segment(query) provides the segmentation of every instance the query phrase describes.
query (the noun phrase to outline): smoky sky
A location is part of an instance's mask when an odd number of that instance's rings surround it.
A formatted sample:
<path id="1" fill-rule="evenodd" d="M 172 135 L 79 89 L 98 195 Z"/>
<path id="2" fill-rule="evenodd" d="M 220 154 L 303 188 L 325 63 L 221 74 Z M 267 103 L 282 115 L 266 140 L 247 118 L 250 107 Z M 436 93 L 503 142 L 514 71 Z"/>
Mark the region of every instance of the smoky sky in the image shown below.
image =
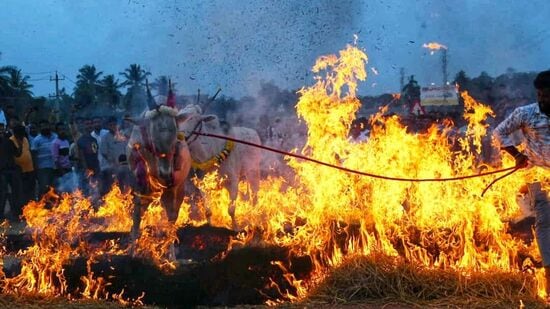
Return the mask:
<path id="1" fill-rule="evenodd" d="M 256 94 L 261 81 L 272 81 L 281 88 L 296 89 L 314 82 L 309 71 L 318 56 L 337 52 L 353 41 L 353 34 L 359 35 L 358 45 L 369 55 L 369 78 L 360 88 L 361 94 L 377 94 L 398 91 L 400 67 L 408 75 L 415 74 L 422 84 L 442 81 L 440 53 L 432 54 L 421 45 L 428 42 L 437 42 L 448 46 L 449 74 L 451 78 L 462 68 L 472 77 L 485 70 L 492 75 L 502 74 L 510 67 L 520 71 L 536 71 L 550 68 L 550 49 L 548 21 L 550 17 L 550 4 L 547 0 L 515 1 L 444 0 L 392 1 L 359 0 L 277 1 L 241 0 L 182 1 L 109 0 L 38 0 L 32 1 L 2 0 L 0 42 L 0 65 L 15 65 L 30 75 L 36 95 L 47 95 L 53 92 L 54 84 L 48 80 L 55 69 L 68 78 L 60 82 L 71 94 L 79 67 L 92 63 L 103 73 L 117 75 L 132 63 L 139 63 L 155 76 L 166 75 L 173 77 L 179 94 L 195 94 L 198 88 L 203 92 L 213 93 L 220 86 L 223 94 L 238 97 Z"/>

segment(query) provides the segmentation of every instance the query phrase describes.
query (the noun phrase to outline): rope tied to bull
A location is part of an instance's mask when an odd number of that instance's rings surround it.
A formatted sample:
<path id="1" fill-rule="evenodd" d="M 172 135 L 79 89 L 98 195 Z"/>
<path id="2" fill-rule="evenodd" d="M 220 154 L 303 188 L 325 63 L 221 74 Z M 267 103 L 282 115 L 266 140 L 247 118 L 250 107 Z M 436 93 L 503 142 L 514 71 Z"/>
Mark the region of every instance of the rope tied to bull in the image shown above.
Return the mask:
<path id="1" fill-rule="evenodd" d="M 483 191 L 481 196 L 483 197 L 487 190 L 500 180 L 511 175 L 521 168 L 516 166 L 475 174 L 443 178 L 412 178 L 396 177 L 381 175 L 355 170 L 340 166 L 328 163 L 305 156 L 284 151 L 263 145 L 237 139 L 227 136 L 210 133 L 199 132 L 193 131 L 193 134 L 221 139 L 262 149 L 268 151 L 296 158 L 312 162 L 321 165 L 333 168 L 347 172 L 373 178 L 393 181 L 412 182 L 439 182 L 456 181 L 487 176 L 501 173 L 508 172 L 492 181 Z"/>
<path id="2" fill-rule="evenodd" d="M 216 166 L 218 166 L 224 161 L 225 161 L 233 149 L 234 147 L 234 142 L 230 140 L 226 140 L 224 147 L 220 152 L 220 153 L 214 156 L 208 160 L 204 162 L 198 162 L 194 160 L 193 159 L 191 165 L 193 169 L 197 169 L 205 171 L 209 170 Z"/>

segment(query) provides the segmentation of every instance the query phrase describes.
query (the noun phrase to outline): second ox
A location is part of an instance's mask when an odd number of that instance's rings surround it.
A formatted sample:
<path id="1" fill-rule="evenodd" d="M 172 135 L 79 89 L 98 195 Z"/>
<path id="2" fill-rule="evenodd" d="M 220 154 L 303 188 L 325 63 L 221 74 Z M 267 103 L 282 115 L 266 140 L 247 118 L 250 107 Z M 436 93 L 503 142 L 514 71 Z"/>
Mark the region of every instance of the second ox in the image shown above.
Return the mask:
<path id="1" fill-rule="evenodd" d="M 189 173 L 191 165 L 190 153 L 186 143 L 178 134 L 176 118 L 177 109 L 167 106 L 156 106 L 149 93 L 149 110 L 143 113 L 141 117 L 125 119 L 134 124 L 128 145 L 128 156 L 131 169 L 136 177 L 138 190 L 147 195 L 155 191 L 162 192 L 161 202 L 170 222 L 175 223 L 184 197 L 185 180 Z M 133 235 L 137 236 L 141 219 L 141 203 L 136 203 L 134 211 L 134 218 Z"/>
<path id="2" fill-rule="evenodd" d="M 254 198 L 259 188 L 261 151 L 257 148 L 217 138 L 204 136 L 196 133 L 212 133 L 220 135 L 226 135 L 233 138 L 257 144 L 261 143 L 258 133 L 253 129 L 242 127 L 232 127 L 224 131 L 215 115 L 203 115 L 201 107 L 197 105 L 188 105 L 180 110 L 177 117 L 179 130 L 185 134 L 186 140 L 191 156 L 193 168 L 207 172 L 219 167 L 219 175 L 225 178 L 225 186 L 228 190 L 232 201 L 228 210 L 235 228 L 235 200 L 238 194 L 238 185 L 240 180 L 246 181 L 249 185 L 249 192 Z"/>

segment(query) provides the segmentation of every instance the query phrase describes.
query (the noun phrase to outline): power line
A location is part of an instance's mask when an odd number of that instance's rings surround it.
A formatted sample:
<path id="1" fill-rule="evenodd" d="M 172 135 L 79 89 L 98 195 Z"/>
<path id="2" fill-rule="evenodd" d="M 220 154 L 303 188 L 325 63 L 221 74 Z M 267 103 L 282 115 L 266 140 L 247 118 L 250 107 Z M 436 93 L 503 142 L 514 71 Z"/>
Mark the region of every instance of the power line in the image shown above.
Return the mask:
<path id="1" fill-rule="evenodd" d="M 46 71 L 44 72 L 24 72 L 24 75 L 41 75 L 50 74 L 54 72 L 52 71 Z"/>
<path id="2" fill-rule="evenodd" d="M 77 85 L 76 82 L 75 82 L 71 79 L 69 78 L 64 74 L 61 75 L 65 78 L 63 79 L 66 79 L 75 85 Z"/>

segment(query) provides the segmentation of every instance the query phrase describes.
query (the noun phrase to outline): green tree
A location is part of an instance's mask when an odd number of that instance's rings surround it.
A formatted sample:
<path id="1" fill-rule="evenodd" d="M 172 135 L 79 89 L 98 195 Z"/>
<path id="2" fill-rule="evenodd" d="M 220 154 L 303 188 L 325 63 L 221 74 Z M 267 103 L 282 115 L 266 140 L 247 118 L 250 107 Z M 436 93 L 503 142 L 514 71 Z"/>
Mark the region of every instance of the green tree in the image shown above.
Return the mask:
<path id="1" fill-rule="evenodd" d="M 20 69 L 12 69 L 9 73 L 9 77 L 8 84 L 11 89 L 13 96 L 19 98 L 29 98 L 34 94 L 30 89 L 34 86 L 28 83 L 28 81 L 31 78 L 27 75 L 23 76 Z"/>
<path id="2" fill-rule="evenodd" d="M 79 69 L 79 73 L 77 76 L 77 84 L 92 85 L 96 86 L 98 83 L 99 77 L 104 73 L 102 72 L 97 72 L 97 68 L 93 65 L 84 65 L 83 67 Z"/>
<path id="3" fill-rule="evenodd" d="M 129 87 L 126 94 L 123 99 L 123 106 L 126 113 L 133 115 L 137 115 L 145 109 L 147 100 L 147 96 L 144 87 L 138 85 L 134 85 Z"/>
<path id="4" fill-rule="evenodd" d="M 494 82 L 494 78 L 490 76 L 487 72 L 483 71 L 478 77 L 472 79 L 470 83 L 470 90 L 472 96 L 477 99 L 487 104 L 492 104 L 493 100 L 492 91 Z"/>
<path id="5" fill-rule="evenodd" d="M 10 72 L 15 69 L 13 66 L 1 66 L 0 69 L 0 95 L 5 96 L 9 95 L 8 94 L 11 90 L 10 85 L 9 87 Z"/>
<path id="6" fill-rule="evenodd" d="M 491 88 L 493 84 L 494 78 L 490 76 L 487 72 L 483 71 L 478 77 L 474 79 L 480 86 L 483 89 L 487 89 Z"/>
<path id="7" fill-rule="evenodd" d="M 30 89 L 33 87 L 29 82 L 30 77 L 22 74 L 21 70 L 14 66 L 4 66 L 0 68 L 0 96 L 4 98 L 4 101 L 8 101 L 12 104 L 14 104 L 18 113 L 23 112 L 28 106 L 33 94 Z"/>
<path id="8" fill-rule="evenodd" d="M 161 75 L 153 81 L 150 85 L 152 89 L 157 90 L 157 94 L 160 95 L 167 96 L 168 94 L 168 88 L 169 80 L 167 76 L 163 75 Z"/>
<path id="9" fill-rule="evenodd" d="M 126 94 L 123 101 L 126 112 L 132 114 L 136 114 L 142 111 L 145 107 L 146 99 L 146 95 L 145 90 L 143 86 L 147 78 L 151 73 L 141 68 L 141 66 L 137 64 L 132 64 L 122 72 L 118 73 L 126 80 L 122 83 L 122 86 L 129 86 Z"/>
<path id="10" fill-rule="evenodd" d="M 137 64 L 132 64 L 127 68 L 126 68 L 124 72 L 120 72 L 119 74 L 125 78 L 125 81 L 121 84 L 124 86 L 143 86 L 144 83 L 147 77 L 151 75 L 151 73 L 141 68 L 141 66 Z"/>
<path id="11" fill-rule="evenodd" d="M 97 96 L 99 92 L 98 90 L 99 86 L 99 79 L 103 72 L 98 72 L 94 65 L 85 65 L 79 69 L 79 74 L 77 75 L 77 79 L 76 86 L 74 92 L 75 101 L 75 105 L 77 109 L 81 109 L 87 107 L 93 107 L 98 101 Z"/>
<path id="12" fill-rule="evenodd" d="M 115 76 L 112 74 L 106 76 L 99 82 L 100 90 L 100 95 L 101 101 L 106 103 L 110 108 L 115 109 L 121 106 L 120 105 L 122 95 L 119 90 L 122 86 L 118 79 L 115 79 Z"/>
<path id="13" fill-rule="evenodd" d="M 466 74 L 465 71 L 462 70 L 457 73 L 453 82 L 459 85 L 459 89 L 462 91 L 465 90 L 469 90 L 471 80 L 470 79 Z"/>

